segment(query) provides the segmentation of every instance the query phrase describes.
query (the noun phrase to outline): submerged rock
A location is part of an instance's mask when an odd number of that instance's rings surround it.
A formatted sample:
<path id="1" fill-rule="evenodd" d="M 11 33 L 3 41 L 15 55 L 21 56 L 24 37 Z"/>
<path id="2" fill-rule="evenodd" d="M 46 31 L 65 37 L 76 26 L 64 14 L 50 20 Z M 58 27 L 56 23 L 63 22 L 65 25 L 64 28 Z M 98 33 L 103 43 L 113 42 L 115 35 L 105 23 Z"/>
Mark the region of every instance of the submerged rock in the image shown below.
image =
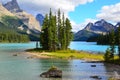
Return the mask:
<path id="1" fill-rule="evenodd" d="M 91 67 L 96 67 L 96 65 L 91 65 Z"/>
<path id="2" fill-rule="evenodd" d="M 35 57 L 32 56 L 28 56 L 30 57 L 27 57 L 27 59 L 31 59 Z"/>
<path id="3" fill-rule="evenodd" d="M 93 79 L 101 80 L 102 78 L 98 76 L 94 75 L 96 76 L 90 76 L 90 78 L 95 78 Z"/>
<path id="4" fill-rule="evenodd" d="M 17 56 L 17 54 L 13 54 L 13 56 Z"/>
<path id="5" fill-rule="evenodd" d="M 48 71 L 41 74 L 40 73 L 40 77 L 47 78 L 62 78 L 62 70 L 57 70 L 59 69 L 55 67 L 51 67 Z"/>

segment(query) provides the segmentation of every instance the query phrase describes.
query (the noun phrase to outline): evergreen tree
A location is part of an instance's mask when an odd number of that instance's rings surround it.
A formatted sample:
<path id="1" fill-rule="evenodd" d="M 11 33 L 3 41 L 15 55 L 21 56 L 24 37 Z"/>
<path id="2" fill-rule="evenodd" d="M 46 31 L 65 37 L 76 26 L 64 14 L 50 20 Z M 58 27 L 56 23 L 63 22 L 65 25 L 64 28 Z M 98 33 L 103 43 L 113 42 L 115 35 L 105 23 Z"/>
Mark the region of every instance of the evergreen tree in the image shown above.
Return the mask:
<path id="1" fill-rule="evenodd" d="M 62 32 L 59 34 L 62 34 L 61 41 L 61 49 L 64 50 L 66 49 L 66 31 L 65 20 L 64 13 L 62 16 L 62 27 L 60 32 Z"/>
<path id="2" fill-rule="evenodd" d="M 57 35 L 57 31 L 56 22 L 57 24 L 56 20 L 56 16 L 52 16 L 52 27 L 53 31 L 52 29 L 53 37 L 53 44 L 52 42 L 53 46 L 53 50 L 56 51 L 57 50 L 58 40 Z"/>
<path id="3" fill-rule="evenodd" d="M 119 61 L 120 59 L 120 25 L 118 28 L 117 34 L 118 34 L 117 38 L 118 42 L 118 51 Z"/>
<path id="4" fill-rule="evenodd" d="M 66 28 L 65 26 L 66 30 L 65 28 L 66 38 L 66 50 L 67 48 L 70 44 L 70 42 L 73 38 L 73 33 L 71 32 L 72 28 L 71 24 L 68 18 L 66 18 L 65 24 Z"/>
<path id="5" fill-rule="evenodd" d="M 106 53 L 104 55 L 104 60 L 107 62 L 109 62 L 111 57 L 110 49 L 108 48 L 107 47 Z"/>
<path id="6" fill-rule="evenodd" d="M 48 32 L 48 24 L 49 26 L 48 21 L 48 15 L 46 13 L 46 15 L 43 22 L 42 30 L 40 36 L 40 43 L 42 47 L 44 50 L 48 50 L 49 49 L 48 46 L 49 48 L 48 43 L 48 35 L 49 37 Z"/>
<path id="7" fill-rule="evenodd" d="M 52 31 L 52 12 L 50 8 L 49 18 L 48 25 L 48 46 L 50 51 L 52 51 L 52 40 L 53 36 Z"/>
<path id="8" fill-rule="evenodd" d="M 115 37 L 114 30 L 112 30 L 112 32 L 110 34 L 110 59 L 113 60 L 114 60 L 115 47 Z"/>
<path id="9" fill-rule="evenodd" d="M 59 45 L 58 43 L 58 48 L 61 49 L 62 39 L 61 41 L 62 35 L 61 33 L 63 32 L 61 32 L 62 30 L 61 16 L 61 13 L 59 8 L 58 13 L 58 17 L 57 15 L 58 19 L 57 25 L 58 31 L 58 39 Z"/>

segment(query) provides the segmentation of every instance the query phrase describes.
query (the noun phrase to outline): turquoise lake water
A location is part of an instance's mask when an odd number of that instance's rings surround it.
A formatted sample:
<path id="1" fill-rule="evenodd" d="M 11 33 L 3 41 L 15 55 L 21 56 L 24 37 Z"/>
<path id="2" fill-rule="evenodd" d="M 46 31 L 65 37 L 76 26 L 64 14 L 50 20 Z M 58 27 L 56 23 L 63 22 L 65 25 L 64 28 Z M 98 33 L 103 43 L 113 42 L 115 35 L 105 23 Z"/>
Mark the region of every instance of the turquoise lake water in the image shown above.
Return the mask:
<path id="1" fill-rule="evenodd" d="M 96 42 L 79 42 L 75 41 L 77 42 L 71 42 L 70 48 L 73 49 L 77 50 L 81 50 L 91 52 L 105 52 L 108 47 L 109 49 L 109 45 L 96 45 Z M 115 50 L 116 52 L 117 54 L 117 45 Z"/>
<path id="2" fill-rule="evenodd" d="M 81 60 L 68 60 L 50 59 L 28 59 L 26 58 L 30 55 L 24 54 L 23 55 L 24 50 L 32 48 L 35 48 L 35 43 L 33 42 L 29 42 L 31 43 L 8 43 L 10 44 L 0 43 L 0 80 L 57 80 L 55 79 L 42 78 L 38 76 L 43 72 L 44 72 L 49 69 L 52 64 L 53 64 L 58 67 L 63 71 L 63 78 L 61 79 L 56 79 L 59 80 L 96 80 L 91 78 L 89 77 L 92 76 L 96 75 L 102 78 L 102 80 L 107 80 L 110 75 L 112 72 L 112 71 L 108 69 L 111 68 L 102 63 L 86 63 L 85 61 Z M 108 46 L 100 46 L 96 45 L 96 43 L 78 42 L 72 42 L 70 46 L 71 49 L 90 51 L 102 51 L 104 52 Z M 17 56 L 13 56 L 16 52 L 19 55 Z M 96 65 L 96 67 L 91 67 L 91 65 Z"/>

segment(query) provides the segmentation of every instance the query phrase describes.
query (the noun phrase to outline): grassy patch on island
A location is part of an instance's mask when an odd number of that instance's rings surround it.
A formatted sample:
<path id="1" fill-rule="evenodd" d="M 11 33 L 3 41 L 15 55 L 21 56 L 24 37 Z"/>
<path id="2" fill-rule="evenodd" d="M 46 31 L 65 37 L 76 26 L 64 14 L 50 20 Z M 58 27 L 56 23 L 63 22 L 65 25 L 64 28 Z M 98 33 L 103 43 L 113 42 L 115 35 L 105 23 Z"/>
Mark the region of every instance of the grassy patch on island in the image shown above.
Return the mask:
<path id="1" fill-rule="evenodd" d="M 54 52 L 46 51 L 48 50 L 36 49 L 30 49 L 26 51 L 33 53 L 31 52 L 37 52 L 38 54 L 38 51 L 41 55 L 41 52 L 43 56 L 44 55 L 56 58 L 65 59 L 79 59 L 92 60 L 99 60 L 103 61 L 104 59 L 103 58 L 103 54 L 95 54 L 83 51 L 69 50 L 58 50 Z M 43 54 L 43 52 L 45 53 L 49 53 L 47 54 Z"/>

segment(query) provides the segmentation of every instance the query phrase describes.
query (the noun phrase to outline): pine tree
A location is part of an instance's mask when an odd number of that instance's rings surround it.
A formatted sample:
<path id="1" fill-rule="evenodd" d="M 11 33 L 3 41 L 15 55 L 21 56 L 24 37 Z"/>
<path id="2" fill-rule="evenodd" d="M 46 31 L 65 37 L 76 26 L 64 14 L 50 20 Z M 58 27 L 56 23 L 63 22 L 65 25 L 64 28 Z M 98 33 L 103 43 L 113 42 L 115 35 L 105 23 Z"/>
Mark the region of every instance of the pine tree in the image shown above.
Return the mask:
<path id="1" fill-rule="evenodd" d="M 56 20 L 56 16 L 52 16 L 52 27 L 53 31 L 52 29 L 53 35 L 53 44 L 52 42 L 53 46 L 53 50 L 56 51 L 57 50 L 58 40 L 57 35 L 57 31 L 56 22 L 57 24 Z"/>
<path id="2" fill-rule="evenodd" d="M 49 34 L 48 36 L 48 16 L 47 13 L 43 22 L 42 30 L 40 36 L 40 43 L 42 47 L 44 50 L 48 50 L 49 48 L 48 49 L 49 45 L 48 47 L 48 40 L 49 42 L 48 38 Z"/>
<path id="3" fill-rule="evenodd" d="M 65 22 L 66 30 L 65 28 L 66 36 L 66 50 L 70 44 L 71 40 L 73 39 L 73 35 L 71 31 L 72 29 L 71 23 L 70 22 L 68 18 L 67 17 Z"/>
<path id="4" fill-rule="evenodd" d="M 112 30 L 112 32 L 110 34 L 110 59 L 113 60 L 114 60 L 115 47 L 115 37 L 114 30 Z"/>
<path id="5" fill-rule="evenodd" d="M 53 20 L 52 16 L 52 12 L 50 8 L 49 18 L 48 27 L 48 42 L 49 50 L 52 51 L 53 49 L 53 32 L 52 34 L 53 26 L 53 21 L 51 20 Z"/>
<path id="6" fill-rule="evenodd" d="M 117 34 L 118 44 L 118 51 L 119 61 L 120 59 L 120 27 L 119 25 L 117 33 L 118 35 Z"/>
<path id="7" fill-rule="evenodd" d="M 107 47 L 106 53 L 104 55 L 104 60 L 107 62 L 109 62 L 111 57 L 110 49 L 108 48 Z"/>
<path id="8" fill-rule="evenodd" d="M 65 28 L 66 30 L 65 26 L 66 28 L 65 23 L 65 19 L 64 14 L 63 12 L 62 19 L 62 26 L 61 31 L 60 31 L 62 35 L 61 40 L 62 40 L 61 43 L 61 49 L 64 50 L 66 49 L 66 32 Z"/>
<path id="9" fill-rule="evenodd" d="M 61 13 L 59 8 L 58 12 L 58 16 L 56 17 L 58 17 L 57 22 L 58 20 L 57 24 L 58 32 L 57 31 L 58 35 L 58 44 L 59 42 L 58 47 L 60 49 L 61 49 L 62 39 L 61 41 L 62 36 L 61 32 L 62 34 L 61 30 L 62 32 L 62 28 L 61 17 Z"/>

